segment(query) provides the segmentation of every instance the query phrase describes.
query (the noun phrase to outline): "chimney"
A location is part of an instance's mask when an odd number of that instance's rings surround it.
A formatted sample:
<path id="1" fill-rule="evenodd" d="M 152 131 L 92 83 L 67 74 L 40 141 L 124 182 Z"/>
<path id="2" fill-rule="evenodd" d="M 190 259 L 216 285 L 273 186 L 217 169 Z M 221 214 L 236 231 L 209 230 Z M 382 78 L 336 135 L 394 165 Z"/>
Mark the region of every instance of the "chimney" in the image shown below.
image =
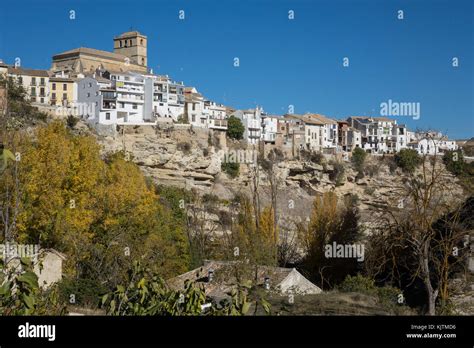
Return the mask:
<path id="1" fill-rule="evenodd" d="M 208 281 L 209 283 L 213 281 L 214 277 L 214 271 L 215 270 L 211 269 L 208 272 Z"/>
<path id="2" fill-rule="evenodd" d="M 265 290 L 270 290 L 270 279 L 268 276 L 264 278 L 264 286 Z"/>

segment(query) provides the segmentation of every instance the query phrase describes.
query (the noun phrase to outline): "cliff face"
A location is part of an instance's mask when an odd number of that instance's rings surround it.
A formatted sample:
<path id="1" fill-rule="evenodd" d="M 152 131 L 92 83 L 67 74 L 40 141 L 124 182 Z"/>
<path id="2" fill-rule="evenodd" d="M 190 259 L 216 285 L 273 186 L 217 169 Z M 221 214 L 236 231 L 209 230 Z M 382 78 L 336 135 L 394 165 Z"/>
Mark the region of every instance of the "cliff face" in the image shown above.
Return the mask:
<path id="1" fill-rule="evenodd" d="M 124 150 L 129 154 L 131 160 L 138 164 L 143 172 L 158 184 L 176 186 L 216 195 L 220 199 L 231 200 L 237 192 L 251 194 L 251 181 L 254 174 L 250 166 L 244 163 L 240 165 L 240 175 L 233 179 L 221 170 L 222 154 L 235 149 L 244 149 L 246 145 L 239 143 L 226 143 L 225 138 L 202 129 L 181 129 L 172 125 L 173 129 L 166 128 L 138 127 L 127 129 L 118 133 L 115 137 L 99 135 L 98 140 L 103 146 L 105 152 Z M 319 163 L 314 163 L 308 160 L 283 160 L 275 164 L 275 175 L 278 186 L 278 210 L 282 219 L 289 218 L 306 219 L 310 214 L 314 197 L 318 194 L 328 191 L 335 191 L 340 197 L 350 194 L 357 195 L 361 214 L 361 222 L 370 224 L 370 218 L 379 207 L 386 205 L 400 205 L 400 194 L 407 178 L 399 169 L 390 169 L 388 163 L 380 157 L 368 157 L 365 163 L 370 172 L 363 178 L 359 178 L 349 162 L 339 161 L 327 157 Z M 270 190 L 265 170 L 259 170 L 261 199 L 264 205 L 269 203 Z M 462 196 L 462 189 L 457 183 L 457 179 L 445 170 L 443 179 L 449 187 L 452 197 Z"/>

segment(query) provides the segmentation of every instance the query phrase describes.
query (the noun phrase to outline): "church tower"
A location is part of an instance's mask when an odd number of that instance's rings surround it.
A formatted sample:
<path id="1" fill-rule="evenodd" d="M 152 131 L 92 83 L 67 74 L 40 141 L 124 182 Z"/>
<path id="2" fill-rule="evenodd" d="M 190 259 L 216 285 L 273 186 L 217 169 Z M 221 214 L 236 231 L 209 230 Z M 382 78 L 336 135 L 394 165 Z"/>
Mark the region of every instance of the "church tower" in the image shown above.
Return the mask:
<path id="1" fill-rule="evenodd" d="M 147 37 L 143 35 L 137 31 L 129 31 L 131 32 L 126 32 L 118 36 L 114 37 L 114 53 L 120 54 L 130 58 L 130 62 L 138 65 L 146 67 L 148 62 L 147 61 Z"/>

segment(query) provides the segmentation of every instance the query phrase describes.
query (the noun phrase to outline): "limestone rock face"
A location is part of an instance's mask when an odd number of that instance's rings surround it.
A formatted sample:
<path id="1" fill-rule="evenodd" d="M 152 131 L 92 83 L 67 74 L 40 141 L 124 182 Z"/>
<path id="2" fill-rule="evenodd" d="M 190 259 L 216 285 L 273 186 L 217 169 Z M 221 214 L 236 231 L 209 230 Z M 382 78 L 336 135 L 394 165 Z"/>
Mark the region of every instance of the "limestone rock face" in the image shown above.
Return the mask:
<path id="1" fill-rule="evenodd" d="M 253 190 L 252 179 L 254 169 L 249 164 L 241 163 L 239 177 L 231 178 L 221 170 L 222 154 L 231 149 L 243 149 L 245 145 L 235 142 L 229 142 L 230 149 L 225 147 L 226 142 L 221 140 L 224 146 L 215 143 L 212 139 L 222 138 L 222 135 L 213 135 L 209 129 L 173 129 L 171 131 L 149 127 L 136 127 L 117 133 L 115 137 L 107 136 L 97 137 L 105 152 L 125 150 L 146 175 L 153 179 L 158 184 L 169 185 L 198 190 L 198 192 L 213 194 L 223 200 L 230 200 L 238 193 L 251 194 Z M 315 196 L 333 190 L 340 198 L 349 195 L 357 195 L 362 224 L 369 224 L 374 211 L 383 206 L 398 204 L 401 191 L 407 178 L 399 169 L 391 173 L 388 166 L 379 159 L 369 157 L 367 165 L 377 169 L 361 178 L 348 162 L 341 162 L 344 167 L 343 179 L 336 185 L 335 174 L 335 162 L 328 160 L 321 164 L 300 160 L 285 160 L 277 163 L 273 168 L 278 188 L 277 202 L 280 219 L 296 218 L 302 221 L 309 218 Z M 270 204 L 270 189 L 268 177 L 264 170 L 259 169 L 259 184 L 260 200 L 264 206 Z M 446 171 L 445 179 L 452 187 L 450 191 L 452 197 L 461 196 L 462 191 L 455 178 Z"/>

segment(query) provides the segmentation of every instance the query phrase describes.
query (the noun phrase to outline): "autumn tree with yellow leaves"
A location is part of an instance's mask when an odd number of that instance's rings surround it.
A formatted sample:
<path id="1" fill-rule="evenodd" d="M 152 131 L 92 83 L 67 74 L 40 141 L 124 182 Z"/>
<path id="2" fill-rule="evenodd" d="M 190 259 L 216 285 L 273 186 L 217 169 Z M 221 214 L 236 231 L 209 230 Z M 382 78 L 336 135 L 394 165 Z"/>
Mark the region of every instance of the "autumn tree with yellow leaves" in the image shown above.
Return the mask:
<path id="1" fill-rule="evenodd" d="M 346 276 L 355 273 L 358 267 L 356 258 L 328 258 L 325 254 L 325 246 L 330 245 L 334 242 L 345 245 L 356 243 L 359 239 L 361 235 L 358 226 L 358 214 L 355 204 L 355 199 L 351 196 L 346 197 L 341 201 L 334 192 L 327 192 L 315 198 L 310 219 L 307 223 L 302 223 L 298 225 L 298 231 L 304 255 L 302 262 L 302 270 L 310 279 L 319 284 L 324 288 L 328 287 L 332 287 L 343 281 Z"/>
<path id="2" fill-rule="evenodd" d="M 17 171 L 9 170 L 1 177 L 0 197 L 9 193 L 10 200 L 2 200 L 2 212 L 7 209 L 16 222 L 9 222 L 12 239 L 17 242 L 39 244 L 43 247 L 54 248 L 68 255 L 65 272 L 67 277 L 92 278 L 101 283 L 107 283 L 114 287 L 121 280 L 134 259 L 140 259 L 162 276 L 167 277 L 179 274 L 187 270 L 189 259 L 183 224 L 174 217 L 170 210 L 161 203 L 153 185 L 148 182 L 137 166 L 119 153 L 102 158 L 98 144 L 93 137 L 73 135 L 59 120 L 39 129 L 32 137 L 18 131 L 18 136 L 22 141 L 15 141 L 15 150 L 21 154 L 21 160 L 17 164 Z M 5 221 L 0 221 L 2 231 L 5 231 Z M 12 198 L 11 192 L 17 192 L 17 199 Z"/>

